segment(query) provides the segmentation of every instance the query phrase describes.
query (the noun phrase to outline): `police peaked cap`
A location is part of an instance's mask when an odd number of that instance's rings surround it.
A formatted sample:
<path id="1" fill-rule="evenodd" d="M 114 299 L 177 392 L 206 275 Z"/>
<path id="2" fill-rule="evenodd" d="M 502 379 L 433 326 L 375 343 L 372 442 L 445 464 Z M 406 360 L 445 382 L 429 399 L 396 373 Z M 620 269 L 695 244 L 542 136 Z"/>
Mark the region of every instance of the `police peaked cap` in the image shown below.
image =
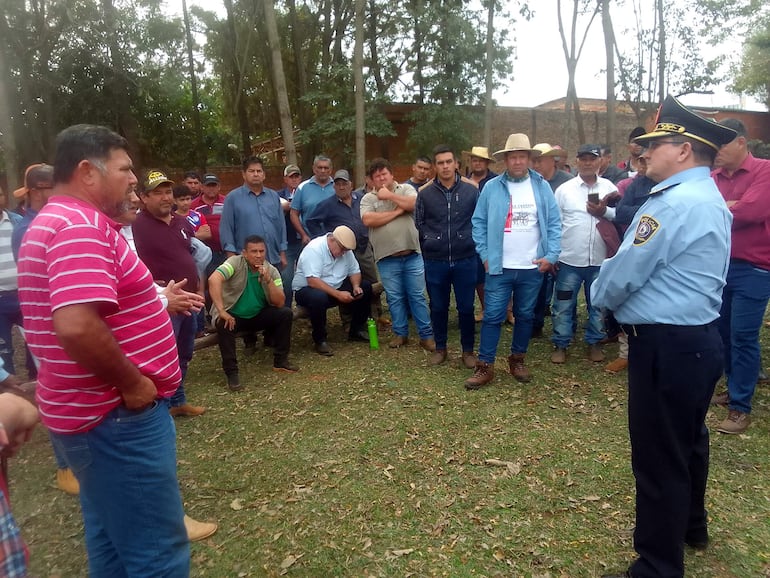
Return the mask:
<path id="1" fill-rule="evenodd" d="M 646 141 L 663 137 L 678 135 L 691 138 L 707 145 L 717 150 L 737 137 L 737 132 L 714 121 L 700 116 L 687 108 L 674 97 L 669 94 L 659 108 L 655 128 L 650 132 L 635 138 L 633 141 L 644 146 Z"/>

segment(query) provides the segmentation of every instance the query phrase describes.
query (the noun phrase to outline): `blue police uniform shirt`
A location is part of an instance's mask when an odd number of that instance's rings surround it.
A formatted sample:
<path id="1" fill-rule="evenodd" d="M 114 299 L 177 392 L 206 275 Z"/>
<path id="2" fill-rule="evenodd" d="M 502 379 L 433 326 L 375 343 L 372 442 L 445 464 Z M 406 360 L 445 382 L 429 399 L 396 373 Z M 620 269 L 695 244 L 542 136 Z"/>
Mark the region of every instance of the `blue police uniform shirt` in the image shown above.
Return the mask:
<path id="1" fill-rule="evenodd" d="M 695 167 L 676 174 L 661 182 L 651 190 L 649 199 L 639 208 L 616 255 L 602 264 L 599 275 L 591 287 L 591 300 L 593 305 L 613 311 L 617 321 L 623 324 L 667 324 L 687 326 L 708 324 L 718 318 L 729 264 L 732 216 L 711 177 L 708 167 Z"/>

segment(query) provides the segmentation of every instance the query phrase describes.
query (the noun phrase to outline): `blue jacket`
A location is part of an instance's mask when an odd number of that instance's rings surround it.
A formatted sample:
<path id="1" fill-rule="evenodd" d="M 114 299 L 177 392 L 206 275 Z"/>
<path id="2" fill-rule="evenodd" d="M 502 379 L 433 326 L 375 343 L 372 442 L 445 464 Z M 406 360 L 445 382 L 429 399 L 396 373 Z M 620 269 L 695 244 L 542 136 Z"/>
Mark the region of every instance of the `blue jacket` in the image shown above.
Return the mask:
<path id="1" fill-rule="evenodd" d="M 471 220 L 479 194 L 476 186 L 464 181 L 456 174 L 455 184 L 448 190 L 440 182 L 437 177 L 421 188 L 416 201 L 414 211 L 415 225 L 418 231 L 423 258 L 427 260 L 437 260 L 453 262 L 475 257 L 476 250 L 473 242 Z"/>
<path id="2" fill-rule="evenodd" d="M 487 262 L 489 275 L 498 275 L 503 273 L 502 260 L 503 238 L 505 223 L 510 205 L 510 195 L 506 184 L 507 174 L 505 172 L 487 183 L 481 193 L 472 218 L 472 233 L 477 252 L 483 262 Z M 536 172 L 530 169 L 529 174 L 533 188 L 540 232 L 540 241 L 536 258 L 544 258 L 551 263 L 557 263 L 561 248 L 561 216 L 550 185 Z"/>

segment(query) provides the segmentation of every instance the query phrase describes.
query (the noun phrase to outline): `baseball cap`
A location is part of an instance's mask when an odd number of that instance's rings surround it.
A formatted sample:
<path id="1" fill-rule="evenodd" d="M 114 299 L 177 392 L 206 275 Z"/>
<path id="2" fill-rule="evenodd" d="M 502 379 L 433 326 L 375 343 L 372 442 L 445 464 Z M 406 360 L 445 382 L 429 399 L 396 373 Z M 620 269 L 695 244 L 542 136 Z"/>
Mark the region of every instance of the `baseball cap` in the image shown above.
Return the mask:
<path id="1" fill-rule="evenodd" d="M 211 173 L 208 173 L 204 175 L 202 183 L 205 185 L 214 183 L 217 184 L 220 182 L 218 178 L 215 174 Z"/>
<path id="2" fill-rule="evenodd" d="M 351 181 L 349 173 L 347 170 L 342 169 L 335 172 L 333 180 L 335 181 L 340 180 L 340 179 L 349 182 Z"/>
<path id="3" fill-rule="evenodd" d="M 601 156 L 601 147 L 596 144 L 584 144 L 579 147 L 575 156 L 579 157 L 584 154 L 589 154 L 593 155 L 597 157 Z"/>
<path id="4" fill-rule="evenodd" d="M 157 170 L 151 170 L 148 174 L 143 184 L 145 191 L 152 191 L 160 185 L 166 183 L 174 185 L 174 182 L 167 177 L 166 174 L 161 171 Z"/>
<path id="5" fill-rule="evenodd" d="M 23 197 L 28 193 L 30 189 L 49 189 L 53 187 L 53 166 L 39 163 L 28 166 L 25 172 L 24 186 L 14 191 L 13 196 L 18 199 Z"/>
<path id="6" fill-rule="evenodd" d="M 301 176 L 301 171 L 299 167 L 295 164 L 290 164 L 285 167 L 284 172 L 284 176 L 290 176 L 296 174 L 300 174 Z"/>

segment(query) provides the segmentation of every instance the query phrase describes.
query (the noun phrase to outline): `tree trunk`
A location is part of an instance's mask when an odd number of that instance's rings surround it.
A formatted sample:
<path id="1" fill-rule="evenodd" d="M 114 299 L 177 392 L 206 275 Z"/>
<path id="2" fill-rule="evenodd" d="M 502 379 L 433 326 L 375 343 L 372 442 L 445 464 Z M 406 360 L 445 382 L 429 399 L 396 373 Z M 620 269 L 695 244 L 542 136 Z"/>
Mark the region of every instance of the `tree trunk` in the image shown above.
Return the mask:
<path id="1" fill-rule="evenodd" d="M 273 74 L 275 87 L 277 106 L 279 111 L 281 131 L 283 139 L 286 162 L 290 164 L 296 164 L 297 158 L 293 135 L 293 125 L 287 90 L 276 20 L 272 0 L 263 0 L 263 5 L 269 45 L 271 50 Z"/>
<path id="2" fill-rule="evenodd" d="M 195 139 L 195 159 L 198 169 L 204 172 L 206 171 L 207 155 L 204 149 L 199 105 L 200 103 L 194 64 L 191 33 L 189 17 L 186 0 L 182 0 L 183 17 L 185 29 L 186 43 L 192 99 L 192 114 Z"/>
<path id="3" fill-rule="evenodd" d="M 241 152 L 243 157 L 251 155 L 251 143 L 248 119 L 242 87 L 242 67 L 238 58 L 237 49 L 237 35 L 233 11 L 232 0 L 224 0 L 228 32 L 229 47 L 231 62 L 231 76 L 233 107 L 236 111 L 241 139 Z"/>
<path id="4" fill-rule="evenodd" d="M 294 61 L 294 68 L 296 87 L 296 95 L 302 95 L 307 94 L 307 88 L 308 84 L 307 80 L 306 61 L 302 53 L 302 38 L 300 32 L 295 0 L 287 0 L 287 5 L 291 29 L 292 45 Z M 299 128 L 302 129 L 309 127 L 312 123 L 309 113 L 308 106 L 303 100 L 297 99 L 295 105 L 295 110 L 299 123 Z M 302 147 L 302 157 L 306 158 L 311 155 L 311 149 L 306 143 Z"/>
<path id="5" fill-rule="evenodd" d="M 422 74 L 424 63 L 422 43 L 422 32 L 420 24 L 420 16 L 422 8 L 419 0 L 412 0 L 411 5 L 413 20 L 414 41 L 415 67 L 414 79 L 418 90 L 418 98 L 417 103 L 423 105 L 425 101 L 425 90 L 423 76 Z M 373 15 L 372 20 L 374 21 Z"/>
<path id="6" fill-rule="evenodd" d="M 568 46 L 563 24 L 561 5 L 561 0 L 557 0 L 557 9 L 558 27 L 562 42 L 562 46 L 568 71 L 568 84 L 565 105 L 566 118 L 565 135 L 565 143 L 567 142 L 570 128 L 570 108 L 574 111 L 579 143 L 585 143 L 585 134 L 582 116 L 575 85 L 576 68 L 584 46 L 592 23 L 601 6 L 597 4 L 589 22 L 585 28 L 579 48 L 576 48 L 577 20 L 579 13 L 579 0 L 573 0 L 573 8 L 569 47 Z"/>
<path id="7" fill-rule="evenodd" d="M 382 75 L 378 58 L 377 41 L 378 36 L 377 17 L 378 11 L 374 0 L 370 0 L 369 5 L 368 32 L 369 45 L 370 49 L 371 70 L 374 77 L 378 96 L 384 95 L 386 89 Z M 414 43 L 418 43 L 417 37 Z"/>
<path id="8" fill-rule="evenodd" d="M 129 153 L 135 165 L 141 167 L 143 162 L 138 144 L 138 136 L 139 130 L 130 106 L 128 95 L 129 89 L 127 85 L 128 81 L 125 74 L 125 68 L 122 49 L 120 45 L 120 39 L 114 26 L 117 21 L 118 16 L 113 4 L 112 0 L 102 0 L 102 5 L 106 27 L 110 60 L 110 70 L 111 74 L 105 83 L 105 89 L 111 95 L 110 99 L 114 103 L 116 131 L 127 139 L 129 146 Z"/>
<path id="9" fill-rule="evenodd" d="M 485 101 L 484 131 L 483 140 L 484 146 L 490 147 L 491 139 L 491 130 L 493 114 L 493 100 L 492 96 L 493 88 L 494 38 L 493 31 L 494 33 L 493 22 L 494 18 L 495 0 L 488 0 L 489 3 L 488 10 L 487 33 L 486 38 L 486 57 L 485 86 L 486 90 Z"/>
<path id="10" fill-rule="evenodd" d="M 365 147 L 365 99 L 363 71 L 363 50 L 365 21 L 364 16 L 366 0 L 355 0 L 355 41 L 353 57 L 353 67 L 355 90 L 355 170 L 354 177 L 356 185 L 362 185 L 364 180 L 366 152 Z"/>
<path id="11" fill-rule="evenodd" d="M 656 6 L 658 15 L 658 38 L 659 42 L 658 61 L 658 86 L 659 102 L 662 103 L 665 98 L 665 75 L 667 55 L 666 54 L 666 47 L 665 24 L 663 6 L 663 0 L 657 0 Z"/>
<path id="12" fill-rule="evenodd" d="M 609 9 L 610 5 L 609 0 L 600 0 L 601 4 L 602 20 L 605 44 L 606 62 L 606 97 L 607 115 L 606 134 L 605 141 L 609 146 L 614 143 L 616 136 L 616 112 L 615 85 L 615 66 L 614 59 L 615 39 L 612 21 Z"/>
<path id="13" fill-rule="evenodd" d="M 16 147 L 16 139 L 14 123 L 15 114 L 11 109 L 11 87 L 13 86 L 10 76 L 5 46 L 4 42 L 0 47 L 0 132 L 2 132 L 3 141 L 5 168 L 8 188 L 7 195 L 18 186 L 20 173 L 18 165 L 18 157 Z M 0 32 L 6 27 L 5 15 L 0 15 Z M 10 207 L 10 196 L 8 202 Z M 4 38 L 8 36 L 3 34 Z"/>

